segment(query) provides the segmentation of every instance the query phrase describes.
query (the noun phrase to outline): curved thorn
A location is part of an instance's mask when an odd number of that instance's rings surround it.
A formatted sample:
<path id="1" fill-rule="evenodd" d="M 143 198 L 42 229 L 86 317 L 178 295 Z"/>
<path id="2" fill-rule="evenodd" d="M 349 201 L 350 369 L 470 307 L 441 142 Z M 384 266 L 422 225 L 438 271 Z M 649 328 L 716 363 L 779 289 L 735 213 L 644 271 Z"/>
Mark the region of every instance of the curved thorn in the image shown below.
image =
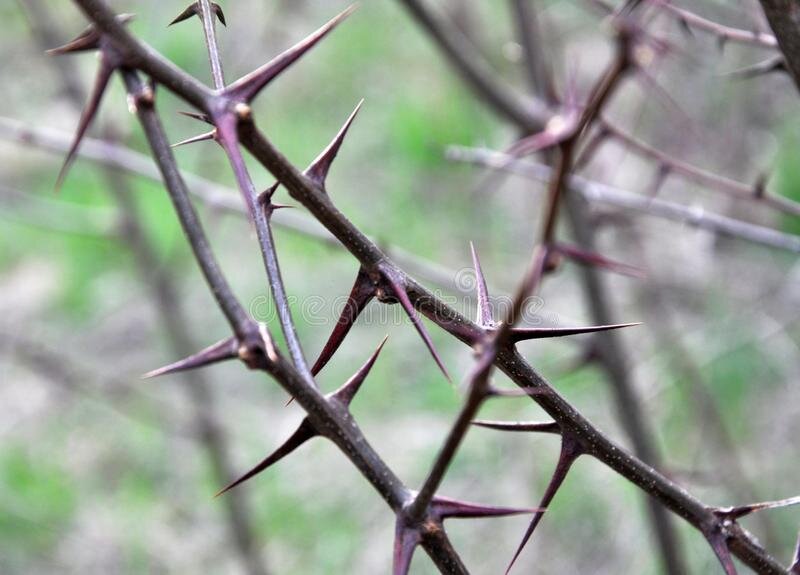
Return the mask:
<path id="1" fill-rule="evenodd" d="M 586 251 L 574 246 L 563 244 L 556 244 L 551 248 L 556 252 L 576 262 L 581 264 L 600 268 L 617 273 L 641 279 L 645 277 L 645 273 L 642 269 L 635 266 L 616 261 L 593 252 Z"/>
<path id="2" fill-rule="evenodd" d="M 393 575 L 407 575 L 410 567 L 414 552 L 417 546 L 421 541 L 421 536 L 418 530 L 407 526 L 403 523 L 401 519 L 398 519 L 396 527 L 393 556 Z"/>
<path id="3" fill-rule="evenodd" d="M 478 310 L 476 323 L 482 327 L 487 328 L 492 327 L 494 324 L 485 277 L 482 270 L 478 256 L 473 243 L 470 241 L 470 246 L 476 283 L 477 301 L 477 306 Z"/>
<path id="4" fill-rule="evenodd" d="M 541 510 L 536 513 L 524 535 L 522 540 L 505 572 L 508 575 L 525 546 L 532 536 L 550 503 L 566 477 L 572 465 L 578 457 L 583 454 L 583 450 L 575 439 L 567 435 L 562 435 L 562 446 L 558 462 L 549 483 L 541 500 L 539 506 Z"/>
<path id="5" fill-rule="evenodd" d="M 227 27 L 225 16 L 221 6 L 216 3 L 211 3 L 212 10 L 220 22 L 223 26 Z"/>
<path id="6" fill-rule="evenodd" d="M 235 337 L 229 337 L 218 342 L 188 357 L 160 368 L 151 371 L 143 375 L 142 378 L 146 379 L 198 368 L 238 357 L 238 350 L 239 344 Z"/>
<path id="7" fill-rule="evenodd" d="M 561 428 L 559 424 L 555 422 L 511 422 L 483 420 L 474 420 L 471 425 L 497 430 L 515 432 L 535 432 L 561 434 Z"/>
<path id="8" fill-rule="evenodd" d="M 212 129 L 211 131 L 192 137 L 186 139 L 176 143 L 172 144 L 171 147 L 174 148 L 198 142 L 216 139 L 216 129 Z"/>
<path id="9" fill-rule="evenodd" d="M 781 54 L 750 66 L 743 67 L 723 75 L 733 79 L 750 79 L 777 72 L 787 72 L 785 57 Z"/>
<path id="10" fill-rule="evenodd" d="M 512 328 L 511 332 L 509 336 L 511 342 L 516 343 L 522 341 L 537 339 L 554 338 L 613 330 L 642 325 L 641 322 L 628 323 L 568 328 Z"/>
<path id="11" fill-rule="evenodd" d="M 187 20 L 196 15 L 200 14 L 198 2 L 193 2 L 173 20 L 168 24 L 168 27 L 173 25 Z"/>
<path id="12" fill-rule="evenodd" d="M 537 512 L 541 510 L 537 508 L 519 508 L 496 506 L 488 506 L 440 496 L 435 496 L 431 502 L 431 514 L 441 520 L 449 518 L 467 518 L 500 517 L 524 514 L 529 514 Z"/>
<path id="13" fill-rule="evenodd" d="M 362 98 L 334 138 L 305 171 L 305 174 L 325 191 L 325 181 L 333 161 L 336 157 L 346 135 L 351 125 L 365 100 Z"/>
<path id="14" fill-rule="evenodd" d="M 274 58 L 269 62 L 231 84 L 226 90 L 226 94 L 234 98 L 249 102 L 268 84 L 282 72 L 301 57 L 329 33 L 343 20 L 355 10 L 356 5 L 352 5 L 342 12 L 305 39 Z"/>
<path id="15" fill-rule="evenodd" d="M 452 381 L 440 357 L 437 352 L 427 331 L 420 319 L 404 288 L 396 277 L 391 273 L 383 273 L 384 277 L 389 283 L 395 296 L 398 300 L 425 344 L 436 363 L 448 381 Z"/>
<path id="16" fill-rule="evenodd" d="M 104 93 L 107 87 L 111 77 L 117 66 L 106 53 L 101 52 L 100 62 L 94 85 L 88 101 L 82 113 L 75 136 L 57 178 L 55 189 L 60 190 L 67 174 L 75 158 L 80 144 L 97 112 Z"/>
<path id="17" fill-rule="evenodd" d="M 348 406 L 358 391 L 371 370 L 388 338 L 387 334 L 370 357 L 349 380 L 333 393 L 332 397 L 340 401 Z"/>
<path id="18" fill-rule="evenodd" d="M 271 454 L 250 470 L 240 477 L 216 493 L 214 497 L 218 497 L 237 486 L 257 475 L 292 452 L 304 443 L 318 434 L 310 422 L 305 418 L 292 436 Z"/>
<path id="19" fill-rule="evenodd" d="M 360 268 L 346 304 L 340 315 L 332 332 L 311 370 L 312 375 L 317 375 L 324 367 L 338 349 L 341 344 L 358 317 L 375 295 L 375 286 L 365 270 Z"/>

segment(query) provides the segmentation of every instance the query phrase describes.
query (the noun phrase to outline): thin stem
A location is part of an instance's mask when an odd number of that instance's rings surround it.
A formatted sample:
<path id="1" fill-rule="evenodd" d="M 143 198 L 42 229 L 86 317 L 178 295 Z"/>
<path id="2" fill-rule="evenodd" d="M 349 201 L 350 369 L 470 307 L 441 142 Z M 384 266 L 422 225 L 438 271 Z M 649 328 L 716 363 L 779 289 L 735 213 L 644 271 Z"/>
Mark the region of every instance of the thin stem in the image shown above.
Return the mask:
<path id="1" fill-rule="evenodd" d="M 221 59 L 218 46 L 216 30 L 216 19 L 212 9 L 210 0 L 199 0 L 200 14 L 200 19 L 202 23 L 204 32 L 204 36 L 207 47 L 213 82 L 215 89 L 221 90 L 225 87 L 225 83 Z"/>

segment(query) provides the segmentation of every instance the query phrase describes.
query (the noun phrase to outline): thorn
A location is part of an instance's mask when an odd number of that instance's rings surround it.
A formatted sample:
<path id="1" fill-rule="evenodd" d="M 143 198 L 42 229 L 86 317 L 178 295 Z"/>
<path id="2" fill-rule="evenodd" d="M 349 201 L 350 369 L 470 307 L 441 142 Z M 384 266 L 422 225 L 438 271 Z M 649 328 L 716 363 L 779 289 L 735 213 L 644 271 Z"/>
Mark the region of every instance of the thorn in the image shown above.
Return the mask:
<path id="1" fill-rule="evenodd" d="M 482 420 L 474 420 L 471 425 L 497 430 L 515 432 L 535 432 L 561 434 L 561 428 L 559 424 L 555 422 L 510 422 Z"/>
<path id="2" fill-rule="evenodd" d="M 800 504 L 800 496 L 780 500 L 757 503 L 741 506 L 722 508 L 715 508 L 711 511 L 716 515 L 727 520 L 734 521 L 745 516 L 761 511 L 792 506 Z"/>
<path id="3" fill-rule="evenodd" d="M 200 18 L 202 18 L 202 13 L 199 2 L 195 2 L 191 4 L 172 21 L 168 25 L 168 27 L 187 20 L 196 15 Z M 212 10 L 222 25 L 227 27 L 224 14 L 220 5 L 216 3 L 211 3 Z"/>
<path id="4" fill-rule="evenodd" d="M 556 244 L 551 248 L 558 253 L 578 263 L 608 270 L 609 271 L 636 278 L 642 279 L 646 276 L 642 269 L 635 266 L 610 259 L 593 252 L 585 251 L 578 247 L 565 244 Z"/>
<path id="5" fill-rule="evenodd" d="M 371 370 L 388 338 L 387 334 L 370 357 L 347 382 L 330 395 L 331 397 L 343 403 L 344 405 L 349 406 L 352 400 L 358 391 Z"/>
<path id="6" fill-rule="evenodd" d="M 727 544 L 726 537 L 718 527 L 714 532 L 705 534 L 707 540 L 722 566 L 726 574 L 727 575 L 738 575 L 735 566 Z"/>
<path id="7" fill-rule="evenodd" d="M 641 325 L 641 322 L 594 326 L 567 328 L 512 328 L 509 338 L 512 343 L 536 339 L 552 338 L 613 330 Z"/>
<path id="8" fill-rule="evenodd" d="M 522 156 L 536 153 L 553 147 L 561 143 L 573 134 L 577 120 L 577 114 L 573 113 L 568 113 L 564 116 L 560 115 L 554 115 L 548 122 L 544 130 L 529 136 L 522 138 L 510 146 L 505 152 L 508 155 L 517 158 Z"/>
<path id="9" fill-rule="evenodd" d="M 341 313 L 331 334 L 311 370 L 312 375 L 317 375 L 325 366 L 337 350 L 360 314 L 375 296 L 376 290 L 374 283 L 364 269 L 360 268 L 346 304 Z"/>
<path id="10" fill-rule="evenodd" d="M 407 575 L 408 573 L 415 549 L 421 541 L 421 536 L 418 529 L 413 528 L 406 526 L 402 519 L 398 518 L 396 525 L 393 558 L 393 575 Z"/>
<path id="11" fill-rule="evenodd" d="M 785 59 L 782 55 L 778 55 L 761 62 L 748 66 L 743 67 L 722 75 L 734 79 L 751 79 L 777 72 L 786 72 L 787 70 Z"/>
<path id="12" fill-rule="evenodd" d="M 520 508 L 489 506 L 468 502 L 440 496 L 435 496 L 431 502 L 431 515 L 435 517 L 440 521 L 449 518 L 471 518 L 500 517 L 524 514 L 536 513 L 542 510 L 537 508 Z"/>
<path id="13" fill-rule="evenodd" d="M 524 535 L 522 540 L 505 572 L 508 575 L 525 546 L 532 536 L 550 503 L 566 477 L 572 465 L 584 452 L 582 448 L 576 440 L 569 435 L 562 435 L 562 443 L 560 455 L 556 467 L 539 505 L 540 510 L 536 513 Z"/>
<path id="14" fill-rule="evenodd" d="M 91 25 L 75 38 L 62 46 L 45 51 L 49 55 L 60 55 L 85 51 L 97 50 L 100 46 L 101 32 L 93 25 Z M 122 24 L 126 24 L 134 18 L 134 14 L 121 14 L 116 16 L 117 21 Z"/>
<path id="15" fill-rule="evenodd" d="M 478 310 L 476 323 L 484 328 L 490 328 L 494 326 L 494 320 L 492 314 L 486 282 L 475 247 L 471 241 L 470 246 L 475 274 L 477 298 L 477 306 Z"/>
<path id="16" fill-rule="evenodd" d="M 76 133 L 63 164 L 58 175 L 55 187 L 57 192 L 61 189 L 69 169 L 74 161 L 80 144 L 97 112 L 103 96 L 112 75 L 118 65 L 115 57 L 104 51 L 100 51 L 100 62 L 94 85 L 88 101 L 82 113 Z"/>
<path id="17" fill-rule="evenodd" d="M 799 535 L 795 550 L 792 564 L 789 569 L 789 573 L 793 575 L 800 575 L 800 535 Z"/>
<path id="18" fill-rule="evenodd" d="M 214 497 L 218 497 L 237 486 L 257 475 L 292 452 L 304 443 L 318 434 L 308 419 L 304 419 L 296 431 L 278 448 L 271 454 L 250 470 L 240 477 L 216 493 Z"/>
<path id="19" fill-rule="evenodd" d="M 235 337 L 229 337 L 218 342 L 208 347 L 193 355 L 163 367 L 150 371 L 142 376 L 143 379 L 147 379 L 202 367 L 223 361 L 239 357 L 239 344 Z"/>
<path id="20" fill-rule="evenodd" d="M 211 120 L 209 116 L 205 114 L 187 111 L 179 111 L 178 113 L 185 116 L 204 122 L 210 125 L 214 125 L 213 121 Z"/>
<path id="21" fill-rule="evenodd" d="M 448 381 L 452 381 L 443 363 L 434 346 L 426 329 L 422 323 L 401 282 L 392 271 L 384 271 L 383 275 L 390 285 L 393 293 L 398 300 L 424 342 L 430 353 L 440 369 Z"/>
<path id="22" fill-rule="evenodd" d="M 172 144 L 171 147 L 174 148 L 186 145 L 203 141 L 211 140 L 215 140 L 217 135 L 216 129 L 212 129 L 211 131 L 192 137 L 186 139 L 176 143 Z"/>
<path id="23" fill-rule="evenodd" d="M 247 102 L 252 101 L 262 89 L 281 73 L 313 47 L 356 9 L 356 5 L 352 5 L 346 9 L 305 39 L 274 58 L 269 62 L 231 84 L 225 91 L 228 96 Z"/>
<path id="24" fill-rule="evenodd" d="M 325 181 L 333 161 L 336 157 L 346 135 L 351 125 L 365 100 L 362 98 L 334 138 L 313 162 L 309 166 L 305 171 L 306 175 L 325 190 Z"/>

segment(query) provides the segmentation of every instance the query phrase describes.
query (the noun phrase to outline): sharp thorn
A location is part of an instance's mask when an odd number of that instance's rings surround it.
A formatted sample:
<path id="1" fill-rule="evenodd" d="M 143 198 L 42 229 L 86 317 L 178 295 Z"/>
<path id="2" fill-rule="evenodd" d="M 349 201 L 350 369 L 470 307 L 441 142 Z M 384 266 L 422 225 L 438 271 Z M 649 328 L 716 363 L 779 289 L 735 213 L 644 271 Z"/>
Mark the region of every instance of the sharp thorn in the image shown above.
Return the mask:
<path id="1" fill-rule="evenodd" d="M 246 473 L 216 493 L 214 497 L 218 497 L 262 472 L 272 465 L 291 453 L 304 443 L 318 434 L 308 419 L 304 419 L 298 428 L 289 439 L 271 454 Z"/>
<path id="2" fill-rule="evenodd" d="M 402 519 L 398 518 L 395 535 L 393 555 L 393 575 L 407 575 L 408 573 L 415 549 L 421 541 L 421 535 L 417 529 L 406 526 Z"/>
<path id="3" fill-rule="evenodd" d="M 174 148 L 198 142 L 212 140 L 216 139 L 216 131 L 215 129 L 208 132 L 192 137 L 186 139 L 176 143 L 172 144 L 171 147 Z"/>
<path id="4" fill-rule="evenodd" d="M 320 28 L 315 32 L 294 46 L 285 51 L 261 67 L 231 84 L 225 91 L 228 95 L 246 102 L 252 101 L 261 90 L 275 78 L 301 57 L 329 33 L 343 20 L 355 10 L 355 5 L 352 5 Z"/>
<path id="5" fill-rule="evenodd" d="M 471 425 L 497 430 L 515 432 L 535 432 L 561 434 L 561 428 L 559 424 L 555 422 L 508 422 L 502 421 L 474 420 Z"/>
<path id="6" fill-rule="evenodd" d="M 477 299 L 477 318 L 476 322 L 482 327 L 487 328 L 494 326 L 494 322 L 486 282 L 474 244 L 470 241 L 470 246 L 475 276 Z"/>
<path id="7" fill-rule="evenodd" d="M 539 508 L 519 508 L 492 506 L 488 506 L 454 499 L 440 496 L 435 496 L 431 502 L 431 514 L 442 520 L 449 518 L 468 518 L 501 517 L 514 515 L 535 513 L 541 511 Z"/>
<path id="8" fill-rule="evenodd" d="M 536 339 L 554 338 L 613 330 L 642 325 L 641 322 L 593 326 L 566 328 L 512 328 L 509 338 L 514 343 Z"/>
<path id="9" fill-rule="evenodd" d="M 317 375 L 324 367 L 336 352 L 358 317 L 375 295 L 375 286 L 365 270 L 360 268 L 346 304 L 340 315 L 332 332 L 311 370 L 312 375 Z"/>
<path id="10" fill-rule="evenodd" d="M 193 355 L 163 367 L 151 371 L 143 375 L 142 378 L 146 379 L 198 368 L 238 357 L 238 341 L 233 337 L 229 337 L 218 342 L 208 347 Z"/>
<path id="11" fill-rule="evenodd" d="M 309 166 L 304 173 L 325 191 L 325 183 L 328 173 L 333 162 L 353 121 L 358 113 L 364 101 L 362 98 L 353 111 L 333 139 L 314 161 Z"/>
<path id="12" fill-rule="evenodd" d="M 370 357 L 349 380 L 333 393 L 332 397 L 349 406 L 352 400 L 358 391 L 371 370 L 386 342 L 388 338 L 388 334 L 383 339 L 377 348 Z"/>
<path id="13" fill-rule="evenodd" d="M 556 244 L 551 248 L 556 252 L 580 264 L 601 268 L 617 273 L 641 279 L 645 277 L 644 271 L 638 267 L 616 261 L 593 252 L 588 252 L 577 247 L 564 244 Z"/>
<path id="14" fill-rule="evenodd" d="M 94 25 L 90 25 L 80 34 L 77 37 L 63 45 L 46 51 L 47 55 L 60 55 L 85 51 L 95 50 L 100 47 L 100 42 L 101 34 Z M 121 24 L 126 24 L 134 18 L 134 14 L 121 14 L 116 17 Z"/>
<path id="15" fill-rule="evenodd" d="M 706 539 L 714 552 L 727 575 L 737 575 L 737 571 L 727 544 L 725 535 L 720 530 L 715 530 L 714 532 L 706 534 Z"/>

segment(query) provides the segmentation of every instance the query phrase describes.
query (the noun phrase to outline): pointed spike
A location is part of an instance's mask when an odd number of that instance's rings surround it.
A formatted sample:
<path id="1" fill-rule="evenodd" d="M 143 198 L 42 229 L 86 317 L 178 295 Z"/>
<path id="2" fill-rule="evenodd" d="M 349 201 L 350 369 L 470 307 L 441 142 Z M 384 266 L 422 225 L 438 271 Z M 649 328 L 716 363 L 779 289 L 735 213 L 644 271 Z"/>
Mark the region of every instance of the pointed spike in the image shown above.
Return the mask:
<path id="1" fill-rule="evenodd" d="M 352 400 L 358 391 L 371 370 L 386 342 L 388 338 L 387 334 L 370 357 L 349 380 L 333 393 L 332 396 L 346 405 L 349 406 Z"/>
<path id="2" fill-rule="evenodd" d="M 365 100 L 362 98 L 334 138 L 313 162 L 309 166 L 304 173 L 325 191 L 325 181 L 331 166 L 336 157 L 346 135 L 351 125 Z"/>
<path id="3" fill-rule="evenodd" d="M 179 111 L 178 113 L 187 117 L 195 119 L 206 123 L 213 126 L 213 123 L 209 116 L 205 114 L 188 111 Z"/>
<path id="4" fill-rule="evenodd" d="M 98 110 L 104 93 L 107 87 L 111 77 L 116 68 L 116 63 L 112 62 L 107 55 L 101 52 L 100 63 L 92 92 L 86 105 L 82 113 L 76 133 L 67 155 L 58 175 L 55 188 L 58 192 L 61 188 L 65 178 L 76 156 L 79 146 Z"/>
<path id="5" fill-rule="evenodd" d="M 183 371 L 199 368 L 230 359 L 238 358 L 238 341 L 233 337 L 229 337 L 218 342 L 208 347 L 193 355 L 163 367 L 150 371 L 142 376 L 143 379 L 147 379 Z"/>
<path id="6" fill-rule="evenodd" d="M 787 70 L 785 59 L 783 55 L 778 55 L 761 62 L 735 70 L 724 75 L 734 79 L 750 79 L 777 72 L 786 72 Z"/>
<path id="7" fill-rule="evenodd" d="M 543 510 L 536 513 L 524 535 L 522 540 L 505 572 L 508 575 L 525 546 L 532 536 L 536 528 L 543 517 L 544 513 L 566 477 L 572 465 L 584 452 L 577 441 L 568 435 L 562 435 L 562 446 L 558 462 L 549 483 L 538 506 Z"/>
<path id="8" fill-rule="evenodd" d="M 470 241 L 470 246 L 472 257 L 476 283 L 477 307 L 478 309 L 476 322 L 482 327 L 487 328 L 494 326 L 494 322 L 486 282 L 474 244 Z"/>
<path id="9" fill-rule="evenodd" d="M 575 246 L 563 244 L 556 244 L 553 248 L 556 252 L 576 262 L 581 264 L 600 268 L 617 273 L 641 279 L 645 277 L 645 273 L 642 269 L 635 266 L 619 262 L 605 257 L 593 252 L 589 252 Z"/>
<path id="10" fill-rule="evenodd" d="M 421 537 L 418 530 L 407 526 L 400 520 L 398 520 L 396 526 L 393 557 L 393 575 L 407 575 L 409 571 L 414 552 L 421 541 Z"/>
<path id="11" fill-rule="evenodd" d="M 497 430 L 515 432 L 535 432 L 560 434 L 561 430 L 560 425 L 555 422 L 508 422 L 502 421 L 474 420 L 471 425 Z"/>
<path id="12" fill-rule="evenodd" d="M 356 6 L 353 4 L 305 39 L 282 53 L 266 64 L 236 81 L 226 89 L 226 93 L 234 98 L 248 102 L 252 101 L 261 90 L 282 72 L 301 57 L 314 46 L 355 10 Z"/>
<path id="13" fill-rule="evenodd" d="M 72 40 L 61 46 L 45 51 L 49 55 L 60 55 L 85 51 L 95 50 L 99 48 L 101 35 L 96 26 L 91 25 L 80 34 Z M 121 24 L 126 24 L 134 18 L 134 14 L 121 14 L 116 17 Z"/>
<path id="14" fill-rule="evenodd" d="M 640 322 L 629 323 L 567 328 L 513 328 L 509 336 L 513 343 L 535 339 L 555 338 L 575 335 L 613 330 L 642 325 Z"/>
<path id="15" fill-rule="evenodd" d="M 793 575 L 800 575 L 800 536 L 799 534 L 796 546 L 792 564 L 789 569 L 789 573 Z"/>
<path id="16" fill-rule="evenodd" d="M 494 506 L 488 506 L 454 499 L 440 496 L 435 496 L 431 503 L 431 514 L 442 520 L 449 518 L 467 518 L 500 517 L 524 514 L 529 514 L 541 511 L 539 508 L 518 508 Z"/>
<path id="17" fill-rule="evenodd" d="M 716 509 L 714 511 L 717 515 L 731 520 L 735 520 L 759 511 L 779 508 L 792 506 L 800 504 L 800 496 L 773 501 L 763 502 L 740 506 Z"/>
<path id="18" fill-rule="evenodd" d="M 176 143 L 172 144 L 171 147 L 174 148 L 198 142 L 212 140 L 216 139 L 216 130 L 212 129 L 211 131 L 192 137 L 186 139 Z"/>
<path id="19" fill-rule="evenodd" d="M 711 534 L 706 534 L 706 538 L 711 547 L 718 559 L 727 575 L 737 575 L 737 571 L 735 566 L 724 535 L 722 532 L 718 530 Z"/>
<path id="20" fill-rule="evenodd" d="M 398 300 L 424 342 L 430 353 L 440 369 L 448 381 L 452 381 L 439 355 L 436 350 L 430 337 L 426 329 L 422 323 L 405 290 L 398 279 L 391 273 L 384 273 L 384 276 L 389 283 L 395 296 Z"/>
<path id="21" fill-rule="evenodd" d="M 196 15 L 199 15 L 200 11 L 199 2 L 193 2 L 172 21 L 168 25 L 168 27 L 173 25 L 187 20 Z"/>
<path id="22" fill-rule="evenodd" d="M 250 470 L 215 494 L 215 497 L 218 497 L 262 472 L 272 465 L 291 453 L 307 441 L 318 435 L 318 434 L 308 419 L 304 419 L 296 431 L 278 448 L 271 454 Z"/>
<path id="23" fill-rule="evenodd" d="M 216 3 L 212 3 L 212 10 L 217 17 L 219 21 L 223 26 L 227 27 L 225 16 L 222 7 Z"/>
<path id="24" fill-rule="evenodd" d="M 348 300 L 337 321 L 335 326 L 324 347 L 311 370 L 312 375 L 317 375 L 324 367 L 336 352 L 358 317 L 375 295 L 375 286 L 365 270 L 360 268 L 353 286 L 349 295 Z"/>

